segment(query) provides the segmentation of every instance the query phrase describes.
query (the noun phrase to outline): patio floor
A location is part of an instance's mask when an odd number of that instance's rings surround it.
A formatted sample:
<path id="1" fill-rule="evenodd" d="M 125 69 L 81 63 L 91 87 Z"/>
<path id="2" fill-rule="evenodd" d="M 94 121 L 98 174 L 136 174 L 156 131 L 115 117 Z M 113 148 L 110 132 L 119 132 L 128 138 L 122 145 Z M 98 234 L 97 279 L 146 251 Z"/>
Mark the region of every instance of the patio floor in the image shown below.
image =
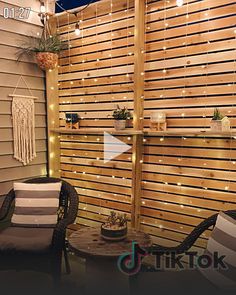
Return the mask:
<path id="1" fill-rule="evenodd" d="M 175 271 L 157 272 L 142 272 L 137 277 L 132 280 L 130 292 L 125 294 L 145 295 L 153 293 L 166 294 L 197 294 L 219 295 L 232 294 L 232 293 L 218 290 L 207 282 L 197 271 L 187 271 Z M 25 271 L 20 272 L 8 271 L 2 271 L 0 274 L 0 283 L 1 293 L 10 294 L 29 294 L 33 295 L 44 294 L 55 294 L 55 290 L 53 288 L 52 280 L 50 276 L 42 273 Z M 62 285 L 56 294 L 65 294 L 72 295 L 85 294 L 85 261 L 74 255 L 69 255 L 72 272 L 67 276 L 63 271 L 62 280 Z M 107 295 L 102 290 L 97 290 L 97 294 Z M 116 290 L 111 290 L 110 295 L 117 294 Z"/>

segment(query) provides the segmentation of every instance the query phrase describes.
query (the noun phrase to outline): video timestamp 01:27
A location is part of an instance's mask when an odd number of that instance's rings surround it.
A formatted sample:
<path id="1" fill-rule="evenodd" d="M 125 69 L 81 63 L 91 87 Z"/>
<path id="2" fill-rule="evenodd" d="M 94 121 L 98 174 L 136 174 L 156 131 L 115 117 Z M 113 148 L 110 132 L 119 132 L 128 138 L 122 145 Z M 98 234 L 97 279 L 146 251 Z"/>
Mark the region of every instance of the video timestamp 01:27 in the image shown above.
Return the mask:
<path id="1" fill-rule="evenodd" d="M 4 7 L 3 10 L 2 14 L 5 19 L 28 19 L 30 15 L 31 11 L 31 7 Z"/>

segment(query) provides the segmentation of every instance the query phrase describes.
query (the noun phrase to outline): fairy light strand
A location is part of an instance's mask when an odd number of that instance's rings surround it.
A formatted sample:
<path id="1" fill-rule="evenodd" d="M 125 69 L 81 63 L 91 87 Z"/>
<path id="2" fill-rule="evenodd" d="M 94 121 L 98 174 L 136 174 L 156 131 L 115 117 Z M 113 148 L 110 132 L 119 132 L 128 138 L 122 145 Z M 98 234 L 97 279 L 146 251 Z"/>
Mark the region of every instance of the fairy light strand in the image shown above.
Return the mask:
<path id="1" fill-rule="evenodd" d="M 207 106 L 206 104 L 208 96 L 208 76 L 209 58 L 209 42 L 210 28 L 209 9 L 211 8 L 208 8 L 208 12 L 205 14 L 207 17 L 207 28 L 208 26 L 207 35 L 207 42 L 206 46 L 207 50 L 206 55 L 206 63 L 205 67 L 202 67 L 203 69 L 205 68 L 205 76 L 203 73 L 203 75 L 205 82 L 205 86 L 204 91 L 203 93 L 205 102 L 204 105 L 204 114 L 203 116 L 205 129 L 208 125 L 207 118 Z M 202 171 L 201 180 L 204 185 L 202 189 L 203 191 L 203 198 L 206 198 L 206 196 L 208 188 L 205 184 L 207 164 L 205 159 L 203 159 Z M 205 146 L 206 143 L 206 136 L 204 134 L 203 140 Z"/>

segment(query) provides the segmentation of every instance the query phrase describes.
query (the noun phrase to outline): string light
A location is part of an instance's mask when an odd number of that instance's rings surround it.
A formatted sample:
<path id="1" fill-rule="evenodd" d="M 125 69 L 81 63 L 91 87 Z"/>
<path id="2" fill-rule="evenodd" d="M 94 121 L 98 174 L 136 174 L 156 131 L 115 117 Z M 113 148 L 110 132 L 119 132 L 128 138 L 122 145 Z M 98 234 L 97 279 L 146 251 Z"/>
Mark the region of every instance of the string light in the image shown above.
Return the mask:
<path id="1" fill-rule="evenodd" d="M 40 11 L 42 14 L 45 13 L 46 13 L 46 8 L 43 2 L 41 2 Z"/>
<path id="2" fill-rule="evenodd" d="M 80 37 L 81 33 L 79 22 L 77 22 L 75 26 L 75 33 L 78 37 L 79 35 Z"/>
<path id="3" fill-rule="evenodd" d="M 184 0 L 176 0 L 176 5 L 179 7 L 183 6 L 184 2 Z"/>

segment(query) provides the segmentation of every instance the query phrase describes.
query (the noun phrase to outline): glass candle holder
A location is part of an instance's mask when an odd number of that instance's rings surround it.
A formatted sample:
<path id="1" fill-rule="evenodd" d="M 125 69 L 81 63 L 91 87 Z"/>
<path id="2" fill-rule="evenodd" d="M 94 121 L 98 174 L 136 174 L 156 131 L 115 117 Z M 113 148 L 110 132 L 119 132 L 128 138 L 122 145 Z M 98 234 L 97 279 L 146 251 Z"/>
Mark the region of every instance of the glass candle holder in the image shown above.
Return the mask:
<path id="1" fill-rule="evenodd" d="M 154 123 L 165 123 L 166 121 L 166 114 L 164 112 L 158 111 L 154 111 L 156 112 L 152 112 L 151 115 L 150 121 Z"/>

